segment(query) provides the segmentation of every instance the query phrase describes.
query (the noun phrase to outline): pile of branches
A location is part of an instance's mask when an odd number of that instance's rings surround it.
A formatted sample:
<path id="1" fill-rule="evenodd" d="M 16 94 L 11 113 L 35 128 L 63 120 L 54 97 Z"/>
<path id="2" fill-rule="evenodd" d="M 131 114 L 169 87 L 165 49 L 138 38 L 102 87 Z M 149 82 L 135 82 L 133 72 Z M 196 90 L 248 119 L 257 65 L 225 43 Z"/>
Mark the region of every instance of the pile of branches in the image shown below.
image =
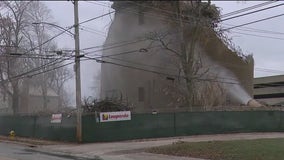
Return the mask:
<path id="1" fill-rule="evenodd" d="M 108 99 L 100 100 L 95 99 L 93 100 L 85 99 L 84 102 L 83 106 L 82 104 L 83 112 L 85 113 L 102 112 L 106 112 L 121 111 L 125 111 L 130 110 L 130 107 L 122 102 L 120 101 Z"/>

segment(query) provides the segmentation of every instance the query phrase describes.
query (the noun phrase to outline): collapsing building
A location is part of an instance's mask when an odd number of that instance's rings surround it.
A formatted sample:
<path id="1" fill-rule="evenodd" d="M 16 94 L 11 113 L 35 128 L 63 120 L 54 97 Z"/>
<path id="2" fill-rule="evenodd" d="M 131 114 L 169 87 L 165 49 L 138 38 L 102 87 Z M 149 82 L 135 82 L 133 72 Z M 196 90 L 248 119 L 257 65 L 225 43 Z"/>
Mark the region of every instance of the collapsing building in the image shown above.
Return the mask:
<path id="1" fill-rule="evenodd" d="M 123 101 L 130 105 L 135 112 L 168 111 L 172 111 L 187 110 L 186 101 L 186 94 L 191 94 L 193 95 L 193 106 L 201 108 L 215 106 L 234 105 L 247 104 L 252 97 L 253 87 L 253 59 L 251 55 L 247 56 L 239 54 L 228 47 L 228 46 L 216 33 L 213 28 L 206 27 L 201 23 L 195 44 L 192 36 L 193 30 L 192 24 L 197 21 L 191 16 L 195 16 L 189 12 L 193 4 L 185 1 L 180 13 L 189 15 L 181 18 L 184 26 L 182 32 L 180 29 L 180 24 L 179 20 L 176 16 L 176 10 L 171 1 L 166 2 L 152 1 L 143 2 L 125 1 L 114 1 L 112 6 L 116 11 L 115 16 L 110 27 L 107 38 L 104 45 L 103 57 L 101 69 L 101 98 L 109 98 Z M 186 58 L 183 56 L 180 45 L 184 41 L 185 48 L 192 51 L 194 62 L 192 73 L 192 89 L 189 93 L 186 86 L 188 77 L 184 69 Z M 180 37 L 184 37 L 183 41 Z"/>

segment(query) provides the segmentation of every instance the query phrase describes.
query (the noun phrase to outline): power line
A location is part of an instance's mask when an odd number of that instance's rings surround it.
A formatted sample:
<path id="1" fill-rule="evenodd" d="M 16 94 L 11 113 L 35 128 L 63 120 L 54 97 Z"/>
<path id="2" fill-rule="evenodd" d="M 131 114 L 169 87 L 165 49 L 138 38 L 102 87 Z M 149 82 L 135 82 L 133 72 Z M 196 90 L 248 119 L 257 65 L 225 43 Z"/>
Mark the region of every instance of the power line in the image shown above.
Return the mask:
<path id="1" fill-rule="evenodd" d="M 35 50 L 36 48 L 40 47 L 56 38 L 57 37 L 58 37 L 64 33 L 68 30 L 69 30 L 75 26 L 70 26 L 72 27 L 69 27 L 65 30 L 54 36 L 50 38 L 44 42 L 38 45 L 37 46 L 30 49 L 22 54 L 23 55 L 24 55 L 30 52 L 31 51 Z M 16 78 L 20 78 L 25 75 L 30 73 L 33 72 L 40 70 L 40 69 L 49 65 L 53 65 L 57 64 L 52 62 L 54 62 L 58 60 L 59 59 L 55 59 L 55 60 L 43 65 L 33 69 L 29 71 L 15 76 L 9 79 L 11 80 Z M 104 14 L 100 16 L 92 18 L 88 20 L 84 21 L 78 24 L 88 23 L 86 22 L 88 22 L 99 18 L 105 16 L 109 14 L 112 14 L 110 13 L 106 14 Z M 64 62 L 62 61 L 60 62 L 56 62 L 59 63 Z"/>
<path id="2" fill-rule="evenodd" d="M 0 56 L 1 57 L 11 57 L 15 58 L 28 59 L 39 59 L 46 60 L 44 59 L 50 60 L 57 59 L 59 58 L 55 58 L 54 56 L 54 58 L 47 56 L 46 57 L 42 56 L 31 56 L 27 55 L 29 56 L 22 55 L 24 56 L 18 55 L 13 55 L 3 54 L 1 55 Z"/>
<path id="3" fill-rule="evenodd" d="M 275 17 L 274 15 L 273 17 Z M 246 15 L 247 15 L 247 14 L 246 13 Z M 270 16 L 270 18 L 271 18 L 271 17 Z M 251 21 L 251 23 L 252 23 L 252 22 Z M 255 22 L 254 21 L 254 23 L 255 23 Z M 273 38 L 273 37 L 272 36 L 272 38 Z"/>
<path id="4" fill-rule="evenodd" d="M 220 21 L 224 21 L 226 20 L 235 18 L 247 15 L 261 11 L 270 9 L 284 5 L 284 4 L 281 4 L 277 5 L 269 7 L 255 11 L 247 13 L 233 17 L 232 17 L 225 19 L 224 19 Z M 265 3 L 258 5 L 255 6 L 257 7 L 265 5 L 272 3 L 271 2 L 269 3 Z M 162 9 L 161 9 L 153 7 L 146 6 L 146 7 L 153 8 L 161 10 L 164 10 Z M 134 4 L 138 5 L 140 5 L 135 2 L 133 2 Z M 274 17 L 269 17 L 270 19 L 272 18 L 276 18 Z M 251 9 L 252 9 L 252 7 L 248 7 Z M 237 26 L 234 26 L 235 29 Z M 252 22 L 249 23 L 250 25 Z M 257 23 L 255 22 L 253 22 L 253 23 Z M 232 28 L 227 28 L 230 29 Z M 223 29 L 226 30 L 228 29 Z"/>
<path id="5" fill-rule="evenodd" d="M 281 5 L 278 5 L 266 8 L 267 9 L 262 9 L 257 11 L 249 12 L 251 13 L 246 13 L 242 15 L 239 15 L 234 17 L 228 18 L 231 19 L 236 18 L 251 14 L 255 13 L 260 11 L 269 9 L 281 6 L 282 5 L 284 5 L 284 4 L 279 4 Z M 163 9 L 159 8 L 150 6 L 146 6 L 139 4 L 135 2 L 131 2 L 134 3 L 136 5 L 149 8 L 153 8 L 159 10 L 172 14 L 176 15 L 175 14 L 177 13 L 173 12 Z M 261 6 L 268 5 L 266 4 L 275 3 L 273 2 L 265 2 L 265 3 L 249 7 L 248 9 L 242 11 L 242 12 L 246 11 L 257 8 Z M 182 15 L 182 16 L 194 19 L 198 19 L 198 17 L 196 17 L 188 15 Z M 183 22 L 192 23 L 191 21 L 183 20 Z M 154 18 L 160 17 L 162 16 L 155 15 Z M 228 20 L 226 19 L 222 20 L 221 18 L 220 22 L 223 21 Z M 162 18 L 167 18 L 168 16 L 168 15 L 163 14 L 166 16 L 167 16 Z M 178 19 L 174 19 L 175 21 L 179 21 Z M 227 17 L 222 15 L 221 15 L 221 17 Z M 237 12 L 240 13 L 241 13 L 241 12 Z M 168 19 L 164 19 L 167 20 L 168 20 Z M 132 10 L 131 12 L 133 12 Z M 152 15 L 154 15 L 153 13 Z"/>
<path id="6" fill-rule="evenodd" d="M 124 62 L 129 63 L 130 63 L 143 66 L 156 68 L 163 69 L 167 69 L 174 70 L 176 71 L 177 69 L 172 68 L 168 68 L 164 67 L 151 65 L 140 63 L 135 62 L 122 59 L 110 57 L 111 56 L 122 55 L 120 54 L 115 54 L 103 56 L 101 56 L 97 54 L 94 54 L 99 57 L 91 57 L 94 58 L 106 58 L 110 59 Z M 136 53 L 134 52 L 129 52 L 132 53 Z"/>
<path id="7" fill-rule="evenodd" d="M 71 30 L 69 29 L 73 28 L 73 26 L 71 27 L 67 27 L 69 28 L 65 30 L 54 36 L 50 38 L 44 42 L 34 47 L 23 53 L 24 54 L 26 54 L 40 47 L 49 42 L 63 34 L 68 30 Z"/>
<path id="8" fill-rule="evenodd" d="M 43 68 L 49 67 L 50 66 L 54 66 L 56 64 L 63 62 L 64 60 L 72 58 L 73 57 L 68 57 L 70 58 L 63 59 L 61 61 L 57 62 L 56 61 L 61 59 L 61 58 L 56 59 L 40 66 L 32 69 L 23 73 L 16 75 L 6 80 L 2 81 L 0 81 L 1 83 L 5 83 L 6 82 L 15 80 L 20 79 L 25 77 L 23 76 L 27 76 L 28 77 L 30 73 L 36 72 L 42 69 Z"/>
<path id="9" fill-rule="evenodd" d="M 57 67 L 42 71 L 43 72 L 39 72 L 31 75 L 28 75 L 28 77 L 32 77 L 37 75 L 45 73 L 58 69 L 66 66 L 72 64 L 76 62 L 69 62 L 69 63 L 59 66 L 57 66 Z"/>
<path id="10" fill-rule="evenodd" d="M 133 61 L 129 61 L 116 58 L 108 57 L 106 57 L 106 58 L 114 60 L 116 60 L 120 61 L 134 64 L 139 65 L 141 65 L 147 67 L 159 68 L 160 69 L 174 70 L 176 71 L 180 69 L 169 68 L 157 66 L 150 65 L 139 63 Z M 233 80 L 239 81 L 238 79 L 232 78 L 219 77 L 219 78 Z M 87 57 L 90 58 L 97 59 L 101 57 L 101 56 L 99 57 Z M 214 67 L 210 66 L 207 66 L 207 68 L 211 68 L 210 69 Z M 233 65 L 233 66 L 240 67 L 239 65 Z M 231 68 L 232 67 L 232 64 L 231 63 L 227 63 L 230 64 Z M 220 66 L 215 66 L 218 67 Z"/>
<path id="11" fill-rule="evenodd" d="M 105 32 L 104 32 L 97 30 L 96 30 L 92 28 L 81 25 L 81 28 L 79 28 L 83 31 L 84 31 L 98 35 L 100 35 L 104 37 L 107 37 Z"/>
<path id="12" fill-rule="evenodd" d="M 280 38 L 276 37 L 268 36 L 257 35 L 255 34 L 245 33 L 233 31 L 230 32 L 234 33 L 239 34 L 252 36 L 256 37 L 267 38 L 279 40 L 284 40 L 284 38 Z"/>
<path id="13" fill-rule="evenodd" d="M 284 16 L 283 12 L 282 14 L 277 15 L 269 17 L 254 21 L 247 23 L 246 23 L 239 25 L 234 26 L 229 28 L 221 29 L 221 31 L 225 31 L 240 27 L 252 24 L 263 21 L 268 20 L 282 16 Z"/>
<path id="14" fill-rule="evenodd" d="M 147 40 L 146 38 L 137 38 L 137 41 L 136 39 L 132 40 L 122 41 L 111 43 L 100 45 L 95 46 L 91 47 L 86 47 L 88 48 L 80 49 L 83 51 L 93 49 L 107 47 L 117 47 L 113 45 L 118 45 L 118 47 L 121 46 L 125 45 L 132 44 L 140 42 Z"/>
<path id="15" fill-rule="evenodd" d="M 171 19 L 168 18 L 168 15 L 163 14 L 164 16 L 159 15 L 155 14 L 147 13 L 149 14 L 144 15 L 152 18 L 154 18 L 159 19 L 163 21 L 170 22 L 178 22 L 179 20 L 177 18 L 171 17 Z M 195 20 L 198 19 L 205 22 L 208 22 L 208 20 L 202 20 L 199 18 L 192 16 L 188 15 L 184 15 L 184 17 L 187 17 Z M 135 11 L 125 10 L 123 11 L 136 14 L 140 14 L 139 13 Z M 192 21 L 186 20 L 184 19 L 183 21 L 186 23 L 192 23 Z M 146 7 L 153 8 L 158 9 L 158 8 L 147 6 L 143 6 Z M 171 12 L 175 14 L 177 13 L 173 12 Z M 123 8 L 125 9 L 128 7 Z M 135 4 L 138 5 L 140 4 Z M 134 3 L 133 1 L 132 3 Z M 113 12 L 115 12 L 114 10 Z"/>
<path id="16" fill-rule="evenodd" d="M 77 25 L 79 25 L 92 21 L 96 19 L 101 18 L 105 16 L 109 15 L 115 12 L 116 11 L 111 11 L 105 14 L 103 14 L 99 16 L 92 18 L 89 19 L 81 22 Z"/>
<path id="17" fill-rule="evenodd" d="M 82 1 L 86 2 L 90 4 L 93 4 L 103 6 L 109 8 L 110 8 L 110 6 L 105 4 L 103 4 L 96 2 L 85 0 Z"/>
<path id="18" fill-rule="evenodd" d="M 99 35 L 103 37 L 105 37 L 107 36 L 103 34 L 98 32 L 92 31 L 88 29 L 82 28 L 78 28 L 81 30 L 92 34 Z"/>
<path id="19" fill-rule="evenodd" d="M 92 60 L 94 60 L 99 63 L 105 63 L 115 65 L 122 67 L 126 67 L 126 68 L 138 70 L 147 72 L 156 74 L 161 75 L 174 77 L 181 78 L 179 77 L 185 78 L 186 78 L 186 77 L 178 75 L 174 75 L 161 72 L 150 70 L 145 69 L 137 67 L 131 66 L 126 65 L 112 62 L 107 61 L 98 59 L 97 58 L 89 57 L 86 56 L 84 57 Z M 194 79 L 202 81 L 218 82 L 222 83 L 233 84 L 239 84 L 241 83 L 235 82 L 227 82 L 214 79 L 202 78 L 194 78 Z M 221 78 L 224 79 L 226 78 Z"/>
<path id="20" fill-rule="evenodd" d="M 148 40 L 146 39 L 142 40 L 139 40 L 135 41 L 122 44 L 114 46 L 106 47 L 104 47 L 104 48 L 93 51 L 85 52 L 83 49 L 83 53 L 84 51 L 86 56 L 87 55 L 93 53 L 107 50 L 119 47 L 125 46 L 131 44 L 137 43 L 140 42 Z M 135 49 L 137 50 L 129 51 L 131 52 L 135 52 L 140 50 Z M 97 46 L 93 47 L 91 47 L 87 49 L 97 48 Z M 127 52 L 129 52 L 128 50 Z"/>
<path id="21" fill-rule="evenodd" d="M 284 35 L 284 32 L 280 32 L 268 30 L 260 29 L 249 27 L 241 27 L 239 28 L 234 28 L 237 30 L 244 31 L 253 32 L 267 34 L 271 34 Z M 236 25 L 227 24 L 223 24 L 226 25 L 230 26 L 234 26 Z"/>
<path id="22" fill-rule="evenodd" d="M 232 15 L 241 13 L 242 12 L 246 12 L 246 11 L 254 9 L 265 6 L 266 5 L 274 3 L 278 1 L 278 0 L 274 1 L 265 2 L 260 4 L 255 5 L 245 8 L 231 12 L 221 15 L 222 18 L 227 17 Z"/>
<path id="23" fill-rule="evenodd" d="M 284 5 L 284 3 L 283 3 L 281 4 L 280 4 L 272 6 L 265 8 L 250 12 L 235 16 L 223 19 L 220 20 L 220 22 L 226 21 L 229 20 L 240 17 L 252 14 L 260 12 L 266 10 L 274 8 L 279 7 Z"/>

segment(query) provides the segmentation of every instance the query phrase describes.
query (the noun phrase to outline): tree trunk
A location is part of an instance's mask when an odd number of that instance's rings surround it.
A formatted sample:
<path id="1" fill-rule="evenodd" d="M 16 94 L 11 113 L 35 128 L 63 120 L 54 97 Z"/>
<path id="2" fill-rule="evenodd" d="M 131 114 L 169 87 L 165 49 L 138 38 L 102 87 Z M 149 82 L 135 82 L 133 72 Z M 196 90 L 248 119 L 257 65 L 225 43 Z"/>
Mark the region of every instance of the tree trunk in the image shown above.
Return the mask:
<path id="1" fill-rule="evenodd" d="M 12 102 L 12 107 L 13 113 L 14 115 L 18 113 L 19 113 L 19 93 L 18 84 L 14 85 L 13 87 Z"/>
<path id="2" fill-rule="evenodd" d="M 62 97 L 61 90 L 60 88 L 57 92 L 58 96 L 58 112 L 62 107 L 62 98 L 61 95 Z"/>

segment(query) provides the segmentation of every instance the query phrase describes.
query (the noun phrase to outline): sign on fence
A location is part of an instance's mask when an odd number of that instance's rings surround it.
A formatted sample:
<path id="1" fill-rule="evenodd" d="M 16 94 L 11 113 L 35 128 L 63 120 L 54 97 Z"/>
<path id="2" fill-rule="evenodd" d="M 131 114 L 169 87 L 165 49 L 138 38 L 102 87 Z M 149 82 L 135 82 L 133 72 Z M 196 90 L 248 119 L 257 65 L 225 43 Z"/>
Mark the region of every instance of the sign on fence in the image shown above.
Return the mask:
<path id="1" fill-rule="evenodd" d="M 62 114 L 52 114 L 51 121 L 49 122 L 54 123 L 61 123 L 62 118 Z"/>
<path id="2" fill-rule="evenodd" d="M 131 112 L 129 111 L 120 111 L 118 112 L 101 112 L 100 115 L 100 122 L 104 122 L 119 121 L 131 120 Z"/>

